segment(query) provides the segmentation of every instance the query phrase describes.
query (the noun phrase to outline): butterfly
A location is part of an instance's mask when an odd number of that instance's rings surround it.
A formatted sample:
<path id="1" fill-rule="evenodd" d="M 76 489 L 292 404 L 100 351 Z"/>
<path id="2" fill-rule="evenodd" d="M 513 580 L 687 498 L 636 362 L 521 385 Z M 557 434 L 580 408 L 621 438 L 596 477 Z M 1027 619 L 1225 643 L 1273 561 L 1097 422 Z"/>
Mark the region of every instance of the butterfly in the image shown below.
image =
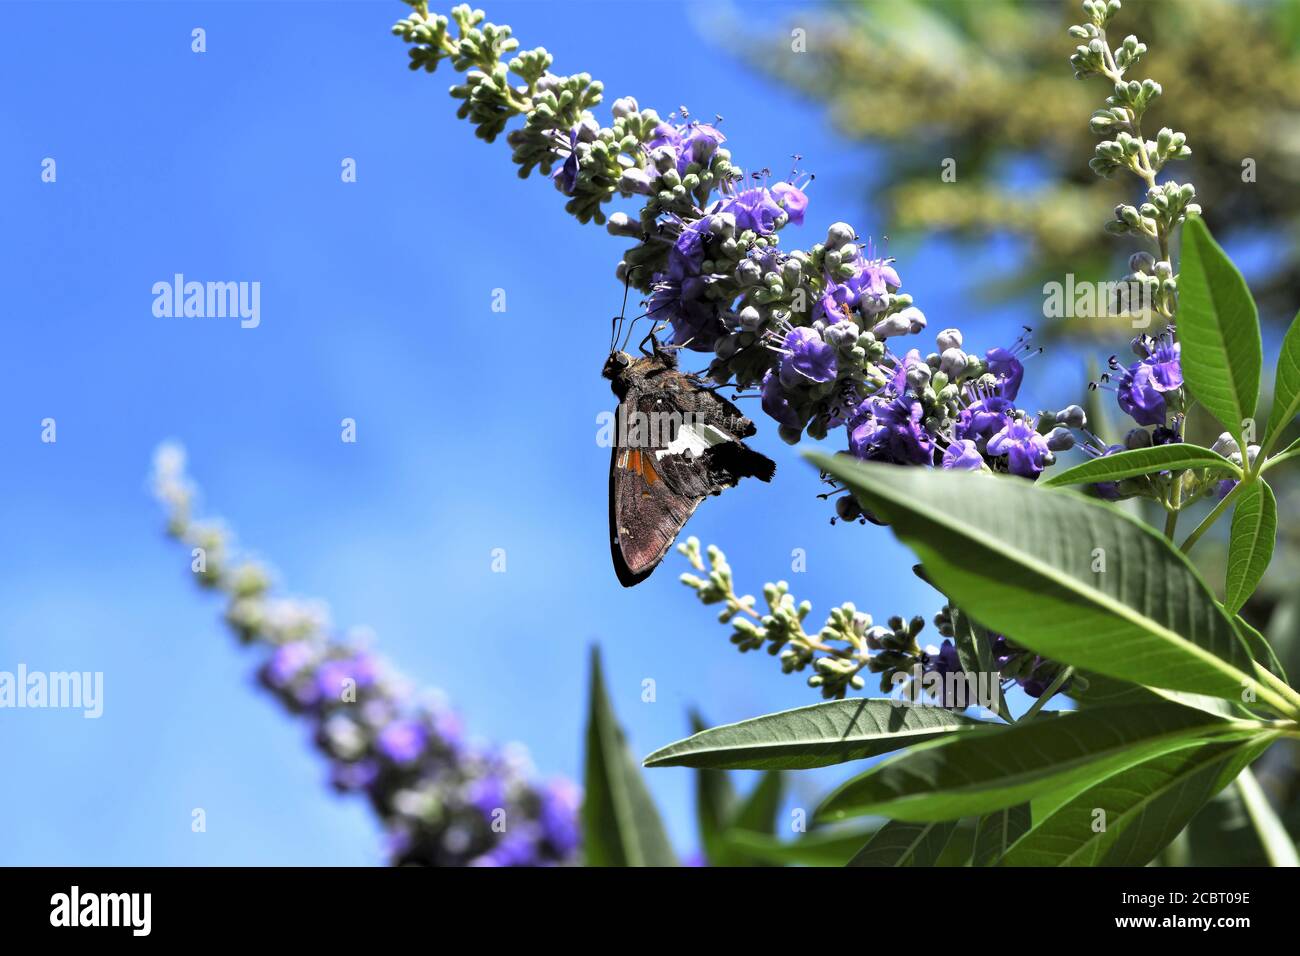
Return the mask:
<path id="1" fill-rule="evenodd" d="M 675 538 L 703 500 L 733 486 L 747 476 L 770 482 L 776 464 L 741 441 L 757 433 L 754 423 L 698 376 L 678 371 L 675 349 L 661 347 L 651 334 L 653 351 L 638 358 L 613 348 L 602 370 L 619 400 L 611 458 L 609 484 L 609 526 L 611 553 L 617 578 L 627 588 L 647 578 L 661 562 Z"/>

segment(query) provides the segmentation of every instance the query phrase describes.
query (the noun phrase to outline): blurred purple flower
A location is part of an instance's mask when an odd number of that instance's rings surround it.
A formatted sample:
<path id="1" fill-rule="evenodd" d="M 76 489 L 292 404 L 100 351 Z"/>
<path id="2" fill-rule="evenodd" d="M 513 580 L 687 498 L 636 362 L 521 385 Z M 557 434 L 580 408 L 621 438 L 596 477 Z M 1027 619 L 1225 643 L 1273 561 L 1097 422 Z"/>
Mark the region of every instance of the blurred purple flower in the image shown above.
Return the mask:
<path id="1" fill-rule="evenodd" d="M 398 719 L 386 726 L 376 738 L 376 747 L 379 752 L 395 763 L 402 764 L 413 762 L 422 754 L 428 741 L 428 732 L 424 725 L 414 719 Z"/>

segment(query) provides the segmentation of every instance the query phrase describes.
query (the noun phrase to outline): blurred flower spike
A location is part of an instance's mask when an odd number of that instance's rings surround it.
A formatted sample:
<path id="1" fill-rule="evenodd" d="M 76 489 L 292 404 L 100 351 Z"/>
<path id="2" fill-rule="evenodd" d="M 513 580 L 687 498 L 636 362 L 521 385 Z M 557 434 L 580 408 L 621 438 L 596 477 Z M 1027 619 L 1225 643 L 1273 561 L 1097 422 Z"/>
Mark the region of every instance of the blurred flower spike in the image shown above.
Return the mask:
<path id="1" fill-rule="evenodd" d="M 537 783 L 526 749 L 514 744 L 494 748 L 469 739 L 458 716 L 440 692 L 418 693 L 371 650 L 368 634 L 334 635 L 324 604 L 271 595 L 272 576 L 262 564 L 236 554 L 233 537 L 220 523 L 195 521 L 192 512 L 197 490 L 186 474 L 186 454 L 179 445 L 165 444 L 154 453 L 153 492 L 167 512 L 167 533 L 196 551 L 192 567 L 201 585 L 227 597 L 226 621 L 242 642 L 262 652 L 257 679 L 291 713 L 308 721 L 315 745 L 328 762 L 330 783 L 338 792 L 363 793 L 387 830 L 387 852 L 393 865 L 466 866 L 539 866 L 575 863 L 579 847 L 578 810 L 581 792 L 565 778 Z"/>

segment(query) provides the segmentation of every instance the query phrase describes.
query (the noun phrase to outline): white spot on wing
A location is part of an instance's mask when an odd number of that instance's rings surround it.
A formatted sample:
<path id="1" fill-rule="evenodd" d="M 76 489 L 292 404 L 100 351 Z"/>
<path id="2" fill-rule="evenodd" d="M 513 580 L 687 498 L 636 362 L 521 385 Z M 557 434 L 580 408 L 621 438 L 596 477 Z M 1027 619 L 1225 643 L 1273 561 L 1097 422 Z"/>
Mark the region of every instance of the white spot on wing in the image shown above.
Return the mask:
<path id="1" fill-rule="evenodd" d="M 700 455 L 711 446 L 735 440 L 734 436 L 712 425 L 687 421 L 680 426 L 674 439 L 667 447 L 655 451 L 656 460 L 660 460 L 669 455 L 688 455 L 693 458 Z"/>

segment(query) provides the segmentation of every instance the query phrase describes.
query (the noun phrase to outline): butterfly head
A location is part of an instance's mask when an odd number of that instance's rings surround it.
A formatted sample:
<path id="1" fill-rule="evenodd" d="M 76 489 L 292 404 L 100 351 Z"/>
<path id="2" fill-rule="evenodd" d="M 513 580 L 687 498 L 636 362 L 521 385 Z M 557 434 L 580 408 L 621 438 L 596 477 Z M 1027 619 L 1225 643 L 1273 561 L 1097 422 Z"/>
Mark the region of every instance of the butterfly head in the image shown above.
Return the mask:
<path id="1" fill-rule="evenodd" d="M 615 382 L 632 364 L 632 357 L 624 351 L 615 350 L 611 352 L 602 370 L 602 376 Z"/>

